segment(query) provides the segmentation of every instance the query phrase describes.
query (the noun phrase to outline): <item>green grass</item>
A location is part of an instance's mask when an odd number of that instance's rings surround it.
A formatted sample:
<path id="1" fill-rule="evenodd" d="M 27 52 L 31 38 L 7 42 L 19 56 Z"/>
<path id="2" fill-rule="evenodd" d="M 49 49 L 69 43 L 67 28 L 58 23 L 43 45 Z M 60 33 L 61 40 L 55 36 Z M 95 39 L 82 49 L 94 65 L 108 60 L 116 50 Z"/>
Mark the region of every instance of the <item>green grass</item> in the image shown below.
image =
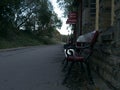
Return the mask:
<path id="1" fill-rule="evenodd" d="M 19 47 L 30 46 L 43 45 L 56 44 L 57 43 L 56 40 L 50 38 L 46 36 L 37 38 L 36 37 L 24 34 L 19 34 L 21 35 L 18 35 L 11 39 L 12 38 L 1 38 L 0 36 L 0 49 L 11 48 Z"/>

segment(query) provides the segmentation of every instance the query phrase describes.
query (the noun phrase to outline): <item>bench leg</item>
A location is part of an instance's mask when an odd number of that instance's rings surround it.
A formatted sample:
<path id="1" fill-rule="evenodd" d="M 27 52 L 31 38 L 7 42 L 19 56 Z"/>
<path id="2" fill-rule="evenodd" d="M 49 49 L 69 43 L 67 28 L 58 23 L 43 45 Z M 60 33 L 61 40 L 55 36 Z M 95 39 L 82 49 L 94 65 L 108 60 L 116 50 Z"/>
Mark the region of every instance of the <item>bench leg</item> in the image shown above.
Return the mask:
<path id="1" fill-rule="evenodd" d="M 62 71 L 66 71 L 65 70 L 68 65 L 68 60 L 65 59 L 64 63 L 65 63 L 64 67 L 63 67 Z"/>
<path id="2" fill-rule="evenodd" d="M 71 72 L 72 68 L 74 64 L 74 62 L 71 62 L 70 66 L 66 75 L 63 81 L 63 84 L 65 84 L 67 80 L 68 79 Z"/>
<path id="3" fill-rule="evenodd" d="M 80 61 L 81 68 L 81 72 L 85 72 L 84 66 L 82 61 L 81 63 Z"/>
<path id="4" fill-rule="evenodd" d="M 90 81 L 89 82 L 90 84 L 94 84 L 93 79 L 91 75 L 91 70 L 89 64 L 89 62 L 86 63 L 88 75 Z"/>

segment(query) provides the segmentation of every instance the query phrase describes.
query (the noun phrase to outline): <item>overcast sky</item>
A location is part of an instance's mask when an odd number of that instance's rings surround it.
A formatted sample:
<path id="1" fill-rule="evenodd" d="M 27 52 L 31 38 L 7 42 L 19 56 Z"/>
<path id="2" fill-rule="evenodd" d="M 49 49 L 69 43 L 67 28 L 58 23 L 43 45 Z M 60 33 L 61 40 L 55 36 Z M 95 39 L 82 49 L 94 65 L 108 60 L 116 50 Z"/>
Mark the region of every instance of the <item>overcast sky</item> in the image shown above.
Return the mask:
<path id="1" fill-rule="evenodd" d="M 68 32 L 70 33 L 70 30 L 68 31 L 67 26 L 68 26 L 66 23 L 66 18 L 63 17 L 63 11 L 61 10 L 60 9 L 57 3 L 55 2 L 58 0 L 49 0 L 52 2 L 54 9 L 54 10 L 58 15 L 59 19 L 60 17 L 63 23 L 62 27 L 59 31 L 61 34 L 68 35 Z"/>

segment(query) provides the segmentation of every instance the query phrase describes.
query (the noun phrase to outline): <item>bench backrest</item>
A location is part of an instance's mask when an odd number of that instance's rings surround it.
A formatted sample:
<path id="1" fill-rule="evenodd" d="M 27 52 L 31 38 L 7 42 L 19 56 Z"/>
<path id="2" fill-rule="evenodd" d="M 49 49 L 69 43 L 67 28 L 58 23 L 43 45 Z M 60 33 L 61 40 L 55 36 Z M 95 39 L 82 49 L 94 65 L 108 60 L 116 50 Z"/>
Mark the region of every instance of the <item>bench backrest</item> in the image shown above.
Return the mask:
<path id="1" fill-rule="evenodd" d="M 99 33 L 98 31 L 92 31 L 92 32 L 82 35 L 79 36 L 77 40 L 77 43 L 89 43 L 92 47 L 94 45 L 97 40 Z"/>
<path id="2" fill-rule="evenodd" d="M 91 41 L 91 45 L 93 46 L 97 41 L 99 34 L 98 30 L 97 32 L 96 30 Z"/>

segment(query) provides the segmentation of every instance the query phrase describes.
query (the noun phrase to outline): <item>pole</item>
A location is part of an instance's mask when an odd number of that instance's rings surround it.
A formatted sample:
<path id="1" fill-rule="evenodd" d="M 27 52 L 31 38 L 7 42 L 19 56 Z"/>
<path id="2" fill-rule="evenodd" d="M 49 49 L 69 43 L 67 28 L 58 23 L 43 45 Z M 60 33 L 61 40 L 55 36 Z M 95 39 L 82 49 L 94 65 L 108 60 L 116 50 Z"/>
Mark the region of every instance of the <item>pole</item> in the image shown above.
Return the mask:
<path id="1" fill-rule="evenodd" d="M 75 45 L 77 38 L 76 24 L 75 23 L 73 26 L 74 33 L 73 31 L 74 39 L 73 41 Z"/>
<path id="2" fill-rule="evenodd" d="M 95 21 L 96 19 L 95 24 L 95 30 L 97 30 L 98 32 L 99 28 L 99 0 L 96 0 L 96 17 Z"/>
<path id="3" fill-rule="evenodd" d="M 80 0 L 80 35 L 82 35 L 82 0 Z"/>
<path id="4" fill-rule="evenodd" d="M 111 0 L 111 26 L 113 26 L 114 22 L 114 0 Z"/>

